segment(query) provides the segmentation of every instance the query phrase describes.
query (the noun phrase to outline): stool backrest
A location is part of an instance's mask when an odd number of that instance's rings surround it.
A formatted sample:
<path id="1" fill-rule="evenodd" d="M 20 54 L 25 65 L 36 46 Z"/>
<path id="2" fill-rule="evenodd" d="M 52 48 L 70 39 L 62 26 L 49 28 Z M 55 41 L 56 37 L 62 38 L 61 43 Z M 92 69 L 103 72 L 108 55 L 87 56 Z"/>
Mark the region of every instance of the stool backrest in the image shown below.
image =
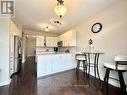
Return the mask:
<path id="1" fill-rule="evenodd" d="M 127 62 L 127 56 L 116 56 L 115 59 L 115 61 L 122 61 L 120 62 L 124 61 Z"/>
<path id="2" fill-rule="evenodd" d="M 116 67 L 116 71 L 118 69 L 118 65 L 127 65 L 127 56 L 117 56 L 115 57 Z"/>
<path id="3" fill-rule="evenodd" d="M 87 58 L 86 59 L 86 54 L 76 54 L 75 57 L 75 59 L 80 58 L 82 58 L 86 60 Z"/>

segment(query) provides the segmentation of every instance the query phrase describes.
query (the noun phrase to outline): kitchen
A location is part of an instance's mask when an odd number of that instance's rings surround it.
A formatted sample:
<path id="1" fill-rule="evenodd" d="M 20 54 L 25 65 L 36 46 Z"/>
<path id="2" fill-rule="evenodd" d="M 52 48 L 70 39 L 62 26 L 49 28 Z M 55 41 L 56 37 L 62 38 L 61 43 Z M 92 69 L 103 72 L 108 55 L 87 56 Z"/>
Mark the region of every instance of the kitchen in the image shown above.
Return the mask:
<path id="1" fill-rule="evenodd" d="M 126 17 L 127 17 L 127 0 L 109 0 L 111 1 L 103 0 L 74 0 L 72 3 L 72 0 L 15 0 L 16 7 L 15 13 L 13 18 L 0 18 L 0 33 L 1 31 L 0 40 L 0 58 L 1 56 L 0 65 L 0 91 L 1 95 L 18 95 L 22 94 L 27 95 L 29 92 L 29 95 L 55 95 L 59 94 L 64 95 L 94 95 L 111 95 L 109 94 L 117 95 L 121 95 L 122 91 L 126 92 L 125 91 L 127 82 L 127 73 L 123 69 L 123 77 L 118 76 L 122 74 L 116 72 L 118 68 L 117 68 L 109 74 L 109 71 L 114 67 L 106 64 L 109 63 L 115 63 L 118 55 L 127 55 L 127 42 L 126 44 L 127 36 L 126 28 L 127 21 Z M 92 55 L 98 56 L 96 60 L 97 65 L 95 64 L 90 67 L 90 63 L 94 63 L 95 62 L 89 62 L 87 58 L 89 54 Z M 67 8 L 67 11 L 65 8 L 65 13 L 59 15 L 56 11 L 59 4 Z M 102 86 L 104 85 L 98 83 L 98 79 L 102 83 L 107 83 L 110 91 L 104 90 L 107 88 Z M 118 79 L 124 79 L 124 82 L 121 88 L 121 80 Z M 78 53 L 79 54 L 85 57 L 77 58 Z M 89 73 L 90 77 L 85 76 L 85 73 Z M 22 68 L 17 69 L 18 65 Z M 16 72 L 22 69 L 19 73 Z M 121 90 L 120 88 L 125 89 Z M 97 86 L 99 87 L 97 90 Z"/>
<path id="2" fill-rule="evenodd" d="M 71 30 L 59 36 L 55 37 L 51 37 L 37 36 L 36 39 L 36 55 L 37 71 L 37 77 L 39 77 L 52 74 L 68 70 L 74 69 L 76 66 L 75 60 L 76 44 L 76 31 Z"/>

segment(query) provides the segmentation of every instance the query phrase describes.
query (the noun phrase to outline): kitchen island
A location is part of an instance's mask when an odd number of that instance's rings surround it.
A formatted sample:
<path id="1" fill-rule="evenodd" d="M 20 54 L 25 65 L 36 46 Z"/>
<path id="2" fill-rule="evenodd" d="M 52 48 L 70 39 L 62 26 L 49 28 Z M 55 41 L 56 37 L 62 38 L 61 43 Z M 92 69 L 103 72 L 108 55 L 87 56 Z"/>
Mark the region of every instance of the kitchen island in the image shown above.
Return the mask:
<path id="1" fill-rule="evenodd" d="M 71 53 L 43 53 L 45 54 L 41 53 L 37 53 L 39 54 L 36 54 L 37 70 L 37 76 L 38 78 L 49 75 L 61 72 L 68 70 L 70 70 L 76 68 L 75 54 Z"/>

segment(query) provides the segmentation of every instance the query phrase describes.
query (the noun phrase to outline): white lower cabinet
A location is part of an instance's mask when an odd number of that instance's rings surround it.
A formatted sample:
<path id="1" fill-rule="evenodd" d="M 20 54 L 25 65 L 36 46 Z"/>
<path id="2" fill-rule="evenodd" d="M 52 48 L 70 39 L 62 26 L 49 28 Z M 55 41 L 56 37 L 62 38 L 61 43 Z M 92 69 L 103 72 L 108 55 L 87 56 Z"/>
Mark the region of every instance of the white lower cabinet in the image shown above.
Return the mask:
<path id="1" fill-rule="evenodd" d="M 51 60 L 52 64 L 52 73 L 56 73 L 60 71 L 60 63 L 59 65 L 60 60 L 60 56 L 58 55 L 52 55 L 51 59 L 52 61 Z"/>
<path id="2" fill-rule="evenodd" d="M 37 58 L 37 77 L 41 77 L 43 76 L 52 74 L 68 70 L 72 69 L 76 67 L 75 61 L 74 54 L 54 54 L 50 55 L 51 54 L 47 55 L 38 55 Z"/>
<path id="3" fill-rule="evenodd" d="M 66 67 L 67 67 L 66 63 L 67 61 L 66 57 L 67 59 L 67 54 L 65 57 L 62 53 L 60 56 L 60 67 L 61 71 L 63 71 L 67 69 Z"/>
<path id="4" fill-rule="evenodd" d="M 44 58 L 45 62 L 44 60 L 45 68 L 44 66 L 45 70 L 45 74 L 50 74 L 52 71 L 52 62 L 51 57 L 53 56 L 44 56 L 45 60 Z"/>

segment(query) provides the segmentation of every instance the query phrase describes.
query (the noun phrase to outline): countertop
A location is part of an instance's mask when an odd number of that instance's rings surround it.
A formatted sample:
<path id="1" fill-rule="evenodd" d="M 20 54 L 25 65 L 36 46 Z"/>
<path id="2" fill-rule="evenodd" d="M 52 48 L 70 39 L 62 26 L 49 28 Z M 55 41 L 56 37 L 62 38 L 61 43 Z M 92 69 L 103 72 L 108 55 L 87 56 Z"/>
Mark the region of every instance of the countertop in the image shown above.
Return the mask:
<path id="1" fill-rule="evenodd" d="M 59 52 L 55 53 L 56 52 L 37 52 L 36 55 L 48 55 L 61 54 L 74 54 L 72 53 Z"/>

